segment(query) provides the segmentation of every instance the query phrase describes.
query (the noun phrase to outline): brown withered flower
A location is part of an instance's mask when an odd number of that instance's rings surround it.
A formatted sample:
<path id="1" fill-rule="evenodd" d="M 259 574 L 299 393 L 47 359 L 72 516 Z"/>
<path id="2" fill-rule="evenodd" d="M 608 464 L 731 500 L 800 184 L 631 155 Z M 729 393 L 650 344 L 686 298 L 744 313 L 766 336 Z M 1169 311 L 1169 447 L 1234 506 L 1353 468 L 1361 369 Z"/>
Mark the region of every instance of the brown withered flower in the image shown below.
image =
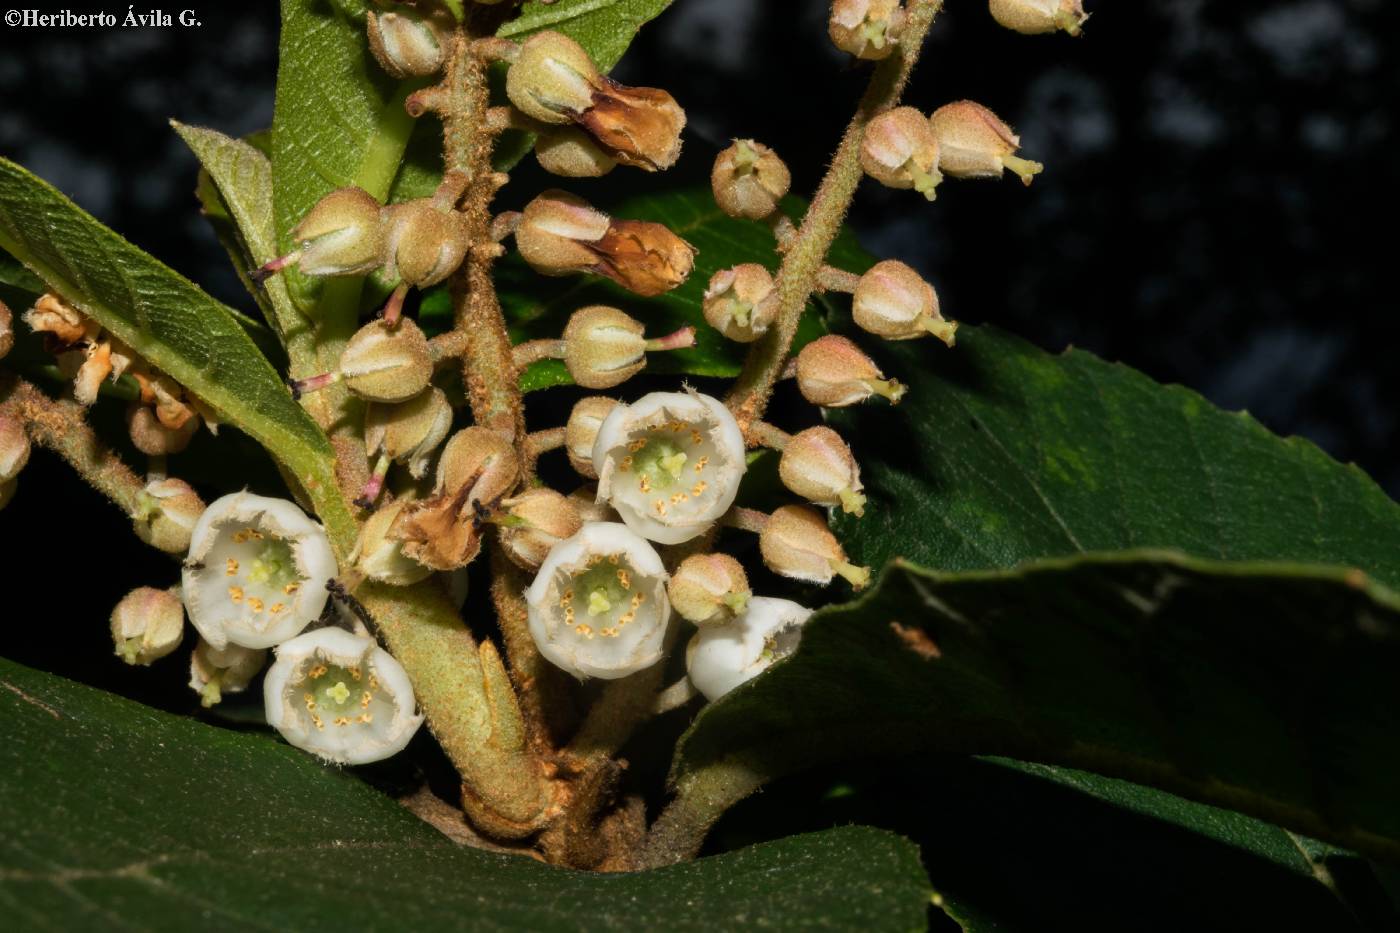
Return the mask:
<path id="1" fill-rule="evenodd" d="M 555 276 L 586 272 L 604 275 L 635 294 L 651 298 L 683 284 L 693 268 L 695 249 L 660 223 L 613 219 L 577 196 L 557 190 L 543 192 L 526 206 L 516 233 L 516 245 L 525 261 L 538 273 Z"/>

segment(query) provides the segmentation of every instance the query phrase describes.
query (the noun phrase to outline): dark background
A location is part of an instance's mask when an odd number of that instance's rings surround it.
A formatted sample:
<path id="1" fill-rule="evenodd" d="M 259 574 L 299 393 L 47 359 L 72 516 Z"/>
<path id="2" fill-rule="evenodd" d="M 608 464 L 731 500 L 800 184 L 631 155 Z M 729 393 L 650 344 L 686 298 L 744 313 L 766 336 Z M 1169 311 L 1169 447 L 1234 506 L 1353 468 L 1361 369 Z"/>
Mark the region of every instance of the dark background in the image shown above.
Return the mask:
<path id="1" fill-rule="evenodd" d="M 1029 190 L 1012 181 L 944 185 L 935 205 L 908 193 L 863 186 L 850 220 L 872 253 L 900 258 L 917 266 L 937 285 L 946 314 L 968 322 L 993 322 L 1056 352 L 1072 344 L 1129 364 L 1162 381 L 1185 383 L 1228 409 L 1247 409 L 1280 434 L 1304 434 L 1339 459 L 1355 461 L 1394 494 L 1400 494 L 1395 239 L 1389 209 L 1399 179 L 1400 18 L 1385 0 L 1087 0 L 1093 16 L 1084 37 L 1022 37 L 998 29 L 979 0 L 950 0 L 906 99 L 924 110 L 967 96 L 991 106 L 1022 133 L 1025 153 L 1048 166 Z M 277 4 L 186 1 L 204 25 L 197 29 L 0 30 L 0 153 L 33 169 L 125 236 L 210 289 L 220 299 L 248 311 L 253 308 L 192 200 L 196 161 L 166 124 L 169 117 L 239 135 L 271 123 L 277 41 Z M 796 193 L 810 193 L 862 89 L 867 69 L 836 52 L 825 38 L 826 1 L 684 0 L 645 30 L 618 70 L 619 78 L 668 88 L 689 111 L 691 137 L 722 143 L 746 135 L 770 144 L 789 162 Z M 132 672 L 112 657 L 103 621 L 119 597 L 135 584 L 175 581 L 174 562 L 138 544 L 121 518 L 52 459 L 40 454 L 22 479 L 21 495 L 0 516 L 5 581 L 5 656 L 159 704 L 189 710 L 193 696 L 182 687 L 187 651 Z M 747 825 L 752 807 L 725 824 L 736 842 L 769 832 Z M 814 806 L 815 824 L 831 815 L 802 793 L 824 793 L 821 780 L 791 791 Z M 28 2 L 49 9 L 97 9 L 89 4 Z"/>

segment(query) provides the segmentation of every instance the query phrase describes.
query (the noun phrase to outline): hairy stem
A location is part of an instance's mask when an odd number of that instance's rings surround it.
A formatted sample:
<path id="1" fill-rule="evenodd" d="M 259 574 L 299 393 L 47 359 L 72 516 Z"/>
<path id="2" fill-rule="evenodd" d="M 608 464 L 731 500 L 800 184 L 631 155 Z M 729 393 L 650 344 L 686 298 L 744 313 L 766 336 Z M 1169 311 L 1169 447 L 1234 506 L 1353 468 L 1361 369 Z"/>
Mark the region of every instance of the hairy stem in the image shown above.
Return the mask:
<path id="1" fill-rule="evenodd" d="M 654 823 L 637 858 L 636 869 L 656 868 L 692 858 L 698 853 L 710 828 L 726 810 L 758 789 L 764 782 L 764 776 L 736 759 L 725 759 L 698 770 L 678 783 L 675 796 Z"/>
<path id="2" fill-rule="evenodd" d="M 112 451 L 101 442 L 86 421 L 84 408 L 71 400 L 54 400 L 28 382 L 11 375 L 0 373 L 0 408 L 11 413 L 25 425 L 26 431 L 33 442 L 56 453 L 72 466 L 89 484 L 106 496 L 127 515 L 134 518 L 139 514 L 145 482 Z"/>
<path id="3" fill-rule="evenodd" d="M 916 63 L 926 35 L 943 0 L 912 0 L 907 7 L 907 19 L 895 53 L 878 65 L 796 235 L 787 247 L 776 281 L 780 310 L 776 325 L 754 345 L 726 402 L 743 427 L 761 418 L 773 388 L 781 374 L 806 303 L 818 287 L 820 274 L 830 247 L 836 236 L 862 175 L 859 159 L 860 146 L 867 125 L 875 116 L 898 105 L 901 94 Z"/>

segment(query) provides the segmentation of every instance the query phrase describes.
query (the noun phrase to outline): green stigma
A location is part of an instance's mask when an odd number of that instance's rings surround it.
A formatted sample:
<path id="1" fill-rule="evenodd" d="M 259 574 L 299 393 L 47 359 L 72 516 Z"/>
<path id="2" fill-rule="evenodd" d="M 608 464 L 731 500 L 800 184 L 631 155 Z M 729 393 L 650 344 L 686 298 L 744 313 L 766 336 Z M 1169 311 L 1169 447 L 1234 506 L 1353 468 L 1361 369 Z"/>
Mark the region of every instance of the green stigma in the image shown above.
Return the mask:
<path id="1" fill-rule="evenodd" d="M 250 583 L 262 585 L 282 586 L 295 581 L 297 577 L 293 555 L 289 544 L 281 539 L 274 538 L 268 541 L 251 564 L 247 577 Z"/>

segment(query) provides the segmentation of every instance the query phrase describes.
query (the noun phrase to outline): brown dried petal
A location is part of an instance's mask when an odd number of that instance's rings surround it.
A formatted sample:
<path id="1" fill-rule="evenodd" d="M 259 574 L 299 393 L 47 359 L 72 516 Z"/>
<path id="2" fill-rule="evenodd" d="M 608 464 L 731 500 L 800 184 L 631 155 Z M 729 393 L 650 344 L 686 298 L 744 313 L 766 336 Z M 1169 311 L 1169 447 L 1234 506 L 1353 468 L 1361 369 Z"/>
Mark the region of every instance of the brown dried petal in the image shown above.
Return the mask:
<path id="1" fill-rule="evenodd" d="M 598 256 L 598 264 L 592 271 L 612 279 L 625 288 L 643 297 L 651 297 L 667 292 L 683 283 L 693 269 L 695 248 L 659 223 L 630 220 L 614 220 L 602 238 L 596 242 L 584 244 Z"/>
<path id="2" fill-rule="evenodd" d="M 685 112 L 668 92 L 655 88 L 629 87 L 600 76 L 595 84 L 592 106 L 575 116 L 574 120 L 587 131 L 621 163 L 651 171 L 669 168 L 677 161 L 681 148 L 680 136 L 686 122 Z"/>

